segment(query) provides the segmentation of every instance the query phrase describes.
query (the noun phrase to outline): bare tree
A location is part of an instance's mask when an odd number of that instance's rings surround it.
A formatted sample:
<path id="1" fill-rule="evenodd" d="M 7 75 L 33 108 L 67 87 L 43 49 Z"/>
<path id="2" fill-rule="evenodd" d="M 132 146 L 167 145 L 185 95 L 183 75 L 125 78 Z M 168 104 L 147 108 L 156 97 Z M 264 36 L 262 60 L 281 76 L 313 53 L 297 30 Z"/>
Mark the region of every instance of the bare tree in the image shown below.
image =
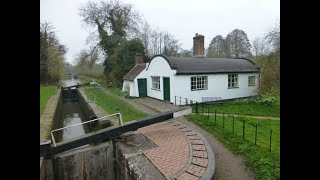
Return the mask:
<path id="1" fill-rule="evenodd" d="M 64 72 L 64 59 L 65 61 L 64 55 L 66 54 L 67 50 L 67 49 L 64 45 L 60 44 L 60 43 L 53 26 L 50 23 L 46 22 L 40 22 L 40 80 L 43 84 L 43 82 L 53 81 L 57 81 L 63 76 Z"/>
<path id="2" fill-rule="evenodd" d="M 272 46 L 272 48 L 273 52 L 277 53 L 278 51 L 280 54 L 280 22 L 277 22 L 277 23 L 273 29 L 269 31 L 265 38 L 269 44 L 270 43 Z"/>
<path id="3" fill-rule="evenodd" d="M 237 57 L 249 57 L 251 54 L 251 45 L 248 38 L 246 33 L 242 30 L 236 29 L 229 33 L 226 38 L 227 50 L 227 56 L 230 57 L 236 58 Z"/>
<path id="4" fill-rule="evenodd" d="M 267 47 L 265 39 L 257 37 L 253 40 L 252 45 L 252 49 L 255 57 L 257 57 L 266 53 L 267 51 Z"/>
<path id="5" fill-rule="evenodd" d="M 140 38 L 142 41 L 144 45 L 145 49 L 145 53 L 147 56 L 148 58 L 150 54 L 149 51 L 150 51 L 149 48 L 149 44 L 151 31 L 150 26 L 148 23 L 148 22 L 145 21 L 142 25 L 140 34 Z"/>
<path id="6" fill-rule="evenodd" d="M 207 52 L 207 56 L 210 57 L 214 58 L 215 57 L 225 57 L 227 56 L 227 52 L 226 42 L 224 38 L 220 35 L 216 35 L 211 41 L 208 48 Z"/>

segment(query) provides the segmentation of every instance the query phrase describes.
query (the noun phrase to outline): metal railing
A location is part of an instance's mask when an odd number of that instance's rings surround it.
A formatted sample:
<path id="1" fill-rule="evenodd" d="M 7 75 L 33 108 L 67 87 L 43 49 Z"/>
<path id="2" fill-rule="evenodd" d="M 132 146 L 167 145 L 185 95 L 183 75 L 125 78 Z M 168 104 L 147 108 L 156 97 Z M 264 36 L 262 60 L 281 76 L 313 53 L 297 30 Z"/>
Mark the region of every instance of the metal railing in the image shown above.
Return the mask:
<path id="1" fill-rule="evenodd" d="M 174 106 L 175 105 L 182 106 L 186 106 L 191 105 L 196 103 L 196 101 L 186 98 L 178 96 L 175 96 Z"/>
<path id="2" fill-rule="evenodd" d="M 260 124 L 256 123 L 249 123 L 245 118 L 238 115 L 239 117 L 223 112 L 218 113 L 214 105 L 210 104 L 206 102 L 199 102 L 186 98 L 178 96 L 175 96 L 175 105 L 182 106 L 192 106 L 192 113 L 205 117 L 208 126 L 213 126 L 218 127 L 218 126 L 224 130 L 232 132 L 233 135 L 241 136 L 243 140 L 244 139 L 251 141 L 254 145 L 269 149 L 269 151 L 275 150 L 280 151 L 279 146 L 280 148 L 280 132 L 274 129 L 268 128 Z"/>
<path id="3" fill-rule="evenodd" d="M 53 131 L 54 132 L 62 130 L 76 126 L 77 126 L 89 123 L 96 121 L 109 120 L 105 118 L 116 116 L 119 117 L 119 123 L 122 127 L 123 126 L 122 117 L 121 113 L 117 112 L 119 113 L 112 114 L 107 116 L 105 116 L 91 120 L 81 123 L 75 124 L 61 128 L 56 129 L 51 131 L 51 137 L 54 147 L 56 147 L 56 144 L 55 139 L 53 135 Z"/>
<path id="4" fill-rule="evenodd" d="M 263 148 L 267 148 L 270 152 L 273 150 L 280 152 L 280 130 L 273 129 L 269 127 L 265 127 L 265 126 L 259 123 L 254 123 L 247 120 L 244 114 L 243 116 L 239 115 L 237 116 L 223 112 L 218 113 L 214 106 L 209 105 L 204 103 L 195 103 L 192 107 L 192 113 L 203 116 L 205 118 L 202 120 L 206 121 L 206 125 L 211 126 L 218 127 L 225 131 L 232 133 L 232 135 L 239 136 L 243 139 L 252 142 L 255 146 L 259 146 Z"/>

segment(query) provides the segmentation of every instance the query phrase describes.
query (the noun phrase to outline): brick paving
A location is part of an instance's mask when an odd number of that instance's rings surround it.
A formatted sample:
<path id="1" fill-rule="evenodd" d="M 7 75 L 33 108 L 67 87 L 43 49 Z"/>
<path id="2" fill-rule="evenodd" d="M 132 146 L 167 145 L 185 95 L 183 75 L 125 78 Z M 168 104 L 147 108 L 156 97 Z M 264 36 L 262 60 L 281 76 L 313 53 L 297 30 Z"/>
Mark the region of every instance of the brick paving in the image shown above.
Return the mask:
<path id="1" fill-rule="evenodd" d="M 148 138 L 154 142 L 158 147 L 151 149 L 144 150 L 144 154 L 155 166 L 167 179 L 188 180 L 196 180 L 200 179 L 205 172 L 208 165 L 208 155 L 204 144 L 195 131 L 176 121 L 171 121 L 151 125 L 146 127 L 141 128 L 136 132 L 144 134 Z"/>
<path id="2" fill-rule="evenodd" d="M 207 168 L 208 162 L 208 154 L 202 141 L 195 131 L 187 126 L 173 119 L 174 120 L 155 124 L 138 129 L 135 133 L 141 133 L 155 143 L 158 147 L 150 149 L 144 150 L 143 153 L 160 172 L 164 175 L 166 179 L 183 180 L 196 180 L 201 179 Z M 166 102 L 150 98 L 139 98 L 131 100 L 121 98 L 131 104 L 136 108 L 144 112 L 151 114 L 157 114 L 155 113 L 179 109 L 179 107 Z"/>

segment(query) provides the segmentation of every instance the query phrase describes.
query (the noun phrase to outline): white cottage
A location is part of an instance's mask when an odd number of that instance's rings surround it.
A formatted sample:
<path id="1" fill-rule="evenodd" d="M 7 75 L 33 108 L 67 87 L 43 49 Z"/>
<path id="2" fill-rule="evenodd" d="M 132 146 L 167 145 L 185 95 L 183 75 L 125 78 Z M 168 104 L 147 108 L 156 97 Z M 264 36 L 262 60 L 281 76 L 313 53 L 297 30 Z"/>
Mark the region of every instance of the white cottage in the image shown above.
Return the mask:
<path id="1" fill-rule="evenodd" d="M 143 63 L 143 56 L 136 56 L 136 65 L 123 77 L 123 91 L 128 91 L 130 96 L 139 97 L 150 97 L 175 103 L 179 104 L 181 96 L 183 105 L 186 99 L 194 101 L 201 102 L 208 97 L 218 97 L 224 100 L 238 98 L 248 97 L 257 95 L 258 82 L 260 69 L 251 60 L 240 58 L 208 58 L 204 56 L 204 36 L 197 34 L 194 38 L 194 57 L 167 57 L 163 55 L 157 55 L 153 57 L 149 63 Z"/>

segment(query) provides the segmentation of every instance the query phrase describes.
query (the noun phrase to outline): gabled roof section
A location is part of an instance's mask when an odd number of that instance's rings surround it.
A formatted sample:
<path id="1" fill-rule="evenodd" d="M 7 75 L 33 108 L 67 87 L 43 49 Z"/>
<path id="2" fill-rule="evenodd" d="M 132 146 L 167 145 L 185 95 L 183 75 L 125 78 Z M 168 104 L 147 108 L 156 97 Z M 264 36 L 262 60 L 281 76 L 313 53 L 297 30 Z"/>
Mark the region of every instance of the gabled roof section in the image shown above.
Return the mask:
<path id="1" fill-rule="evenodd" d="M 260 72 L 259 67 L 252 61 L 248 59 L 240 58 L 218 58 L 196 57 L 169 57 L 162 55 L 155 55 L 152 59 L 157 56 L 163 57 L 168 63 L 172 69 L 177 70 L 177 75 L 182 74 L 206 74 L 227 73 L 243 73 Z"/>
<path id="2" fill-rule="evenodd" d="M 145 68 L 146 67 L 146 63 L 141 63 L 143 64 L 138 64 L 133 67 L 123 78 L 123 80 L 129 80 L 133 81 Z"/>

